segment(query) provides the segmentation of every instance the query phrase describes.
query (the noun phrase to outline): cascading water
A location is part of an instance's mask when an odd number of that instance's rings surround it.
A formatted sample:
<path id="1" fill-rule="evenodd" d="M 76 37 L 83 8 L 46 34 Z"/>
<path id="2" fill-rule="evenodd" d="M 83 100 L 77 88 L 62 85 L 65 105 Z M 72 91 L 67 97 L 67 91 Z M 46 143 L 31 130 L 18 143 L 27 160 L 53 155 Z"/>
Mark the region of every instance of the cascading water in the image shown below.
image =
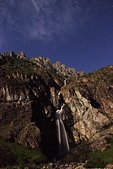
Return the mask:
<path id="1" fill-rule="evenodd" d="M 63 116 L 63 112 L 64 110 L 63 109 L 65 105 L 63 104 L 61 108 L 61 109 L 56 111 L 56 126 L 57 132 L 58 146 L 58 155 L 61 156 L 69 152 L 70 151 L 69 144 L 66 131 L 62 118 Z"/>

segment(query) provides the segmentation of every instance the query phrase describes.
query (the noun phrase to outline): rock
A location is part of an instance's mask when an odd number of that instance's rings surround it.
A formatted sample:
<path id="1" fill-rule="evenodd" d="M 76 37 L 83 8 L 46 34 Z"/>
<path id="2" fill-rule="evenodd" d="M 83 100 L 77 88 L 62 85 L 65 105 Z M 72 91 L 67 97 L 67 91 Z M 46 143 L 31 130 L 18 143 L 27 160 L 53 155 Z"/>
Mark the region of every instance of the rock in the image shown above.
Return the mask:
<path id="1" fill-rule="evenodd" d="M 113 169 L 113 164 L 107 164 L 105 168 L 108 169 Z"/>
<path id="2" fill-rule="evenodd" d="M 113 130 L 113 81 L 113 65 L 85 75 L 83 72 L 79 72 L 60 63 L 52 64 L 48 58 L 39 57 L 28 59 L 23 52 L 17 54 L 12 52 L 8 53 L 0 54 L 0 138 L 23 145 L 34 149 L 42 147 L 41 148 L 45 153 L 49 159 L 57 157 L 57 150 L 58 146 L 56 136 L 55 115 L 55 111 L 61 108 L 62 104 L 65 103 L 65 107 L 63 116 L 63 120 L 66 130 L 71 150 L 69 156 L 61 158 L 65 164 L 61 164 L 57 162 L 41 165 L 41 167 L 50 168 L 73 168 L 79 167 L 75 164 L 69 164 L 73 161 L 80 162 L 81 152 L 89 153 L 89 151 L 96 150 L 104 151 L 111 143 L 107 140 L 112 140 Z"/>
<path id="3" fill-rule="evenodd" d="M 56 150 L 56 146 L 55 124 L 55 112 L 57 108 L 61 105 L 61 101 L 62 97 L 59 101 L 57 96 L 60 89 L 60 85 L 55 82 L 55 80 L 62 82 L 60 79 L 61 78 L 58 74 L 56 77 L 51 73 L 56 71 L 50 62 L 46 59 L 40 58 L 34 62 L 34 60 L 24 59 L 24 54 L 22 53 L 18 54 L 14 53 L 8 53 L 0 55 L 1 62 L 0 71 L 0 103 L 0 137 L 9 141 L 17 143 L 30 148 L 38 148 L 42 147 L 43 151 L 49 156 L 49 154 L 54 158 Z M 41 66 L 38 66 L 38 62 L 42 63 Z"/>
<path id="4" fill-rule="evenodd" d="M 57 71 L 58 74 L 62 74 L 64 78 L 65 76 L 66 79 L 73 75 L 76 76 L 77 74 L 76 70 L 73 68 L 71 68 L 63 64 L 62 64 L 58 61 L 54 64 L 53 65 Z"/>
<path id="5" fill-rule="evenodd" d="M 86 142 L 92 142 L 92 147 L 95 149 L 99 149 L 103 150 L 107 147 L 107 143 L 106 138 L 110 138 L 110 131 L 112 135 L 113 134 L 112 129 L 112 122 L 113 116 L 112 111 L 112 106 L 113 98 L 110 92 L 112 91 L 111 88 L 108 94 L 107 90 L 108 92 L 108 86 L 111 84 L 112 78 L 110 75 L 108 77 L 107 73 L 112 72 L 113 67 L 106 67 L 108 68 L 104 68 L 98 72 L 90 74 L 90 76 L 87 75 L 81 76 L 79 80 L 77 82 L 76 78 L 71 80 L 70 83 L 63 87 L 62 86 L 61 92 L 65 101 L 69 107 L 71 111 L 73 118 L 73 119 L 72 123 L 73 127 L 72 131 L 75 142 L 78 143 L 85 141 Z M 107 76 L 106 80 L 104 74 Z M 94 144 L 98 143 L 98 146 Z M 100 89 L 101 91 L 98 90 Z"/>
<path id="6" fill-rule="evenodd" d="M 36 127 L 35 123 L 30 123 L 26 125 L 25 128 L 22 129 L 18 136 L 17 141 L 19 144 L 24 145 L 27 147 L 36 148 L 38 148 L 40 144 L 41 140 L 41 134 L 39 128 Z"/>
<path id="7" fill-rule="evenodd" d="M 26 57 L 24 53 L 25 52 L 20 52 L 17 56 L 18 59 L 26 59 Z"/>

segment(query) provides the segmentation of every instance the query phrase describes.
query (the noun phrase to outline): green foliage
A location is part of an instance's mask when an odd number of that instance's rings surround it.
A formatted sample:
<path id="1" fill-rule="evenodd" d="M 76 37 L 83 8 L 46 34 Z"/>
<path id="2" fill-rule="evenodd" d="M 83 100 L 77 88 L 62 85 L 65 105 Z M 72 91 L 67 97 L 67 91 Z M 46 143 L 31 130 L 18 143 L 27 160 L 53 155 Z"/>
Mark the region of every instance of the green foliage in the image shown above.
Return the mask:
<path id="1" fill-rule="evenodd" d="M 17 165 L 21 167 L 22 168 L 23 166 L 35 163 L 42 162 L 46 160 L 46 156 L 39 150 L 33 149 L 29 149 L 20 145 L 18 145 L 15 143 L 11 143 L 2 139 L 0 139 L 0 163 L 1 163 L 5 166 L 10 166 Z"/>
<path id="2" fill-rule="evenodd" d="M 100 79 L 101 81 L 104 80 L 102 81 L 111 80 L 112 79 L 113 81 L 113 75 L 112 77 L 113 71 L 113 67 L 112 66 L 109 66 L 102 68 L 96 71 L 94 71 L 88 74 L 87 76 L 91 77 L 95 79 L 96 77 L 96 79 Z"/>
<path id="3" fill-rule="evenodd" d="M 17 72 L 22 73 L 29 75 L 31 75 L 33 72 L 33 67 L 32 63 L 28 60 L 19 59 L 15 59 L 13 60 L 11 61 L 13 62 L 7 62 L 6 64 L 2 65 L 2 68 L 9 72 L 9 73 L 13 73 Z"/>
<path id="4" fill-rule="evenodd" d="M 97 151 L 89 153 L 89 159 L 85 167 L 90 168 L 104 168 L 107 164 L 111 163 L 109 164 L 113 164 L 113 137 L 110 141 L 110 145 L 106 150 L 102 151 Z"/>

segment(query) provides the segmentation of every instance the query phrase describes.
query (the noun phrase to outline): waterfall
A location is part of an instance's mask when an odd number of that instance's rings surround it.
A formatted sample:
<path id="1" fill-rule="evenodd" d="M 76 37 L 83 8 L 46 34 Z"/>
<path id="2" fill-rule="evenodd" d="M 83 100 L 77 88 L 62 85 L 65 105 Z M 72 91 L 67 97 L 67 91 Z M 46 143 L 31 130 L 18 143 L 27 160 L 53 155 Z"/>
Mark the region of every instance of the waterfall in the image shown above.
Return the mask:
<path id="1" fill-rule="evenodd" d="M 70 151 L 68 139 L 65 127 L 62 119 L 64 109 L 63 111 L 63 109 L 65 105 L 63 104 L 61 108 L 61 109 L 56 111 L 56 126 L 57 132 L 58 146 L 58 155 L 60 156 L 65 154 L 69 152 Z"/>

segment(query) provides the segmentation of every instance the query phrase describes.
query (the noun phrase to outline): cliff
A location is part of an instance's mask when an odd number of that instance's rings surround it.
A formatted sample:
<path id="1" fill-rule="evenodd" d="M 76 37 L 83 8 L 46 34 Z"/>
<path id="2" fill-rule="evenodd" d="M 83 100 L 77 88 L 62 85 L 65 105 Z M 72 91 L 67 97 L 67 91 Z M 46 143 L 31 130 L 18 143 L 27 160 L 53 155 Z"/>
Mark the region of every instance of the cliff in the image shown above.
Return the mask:
<path id="1" fill-rule="evenodd" d="M 71 150 L 70 155 L 67 161 L 86 162 L 89 157 L 89 152 L 96 151 L 105 151 L 112 144 L 113 126 L 113 77 L 113 66 L 109 66 L 93 72 L 86 74 L 82 72 L 79 72 L 60 63 L 52 64 L 48 58 L 39 57 L 31 58 L 32 59 L 27 58 L 23 52 L 17 54 L 13 52 L 9 53 L 0 54 L 0 138 L 6 142 L 21 145 L 27 148 L 40 150 L 50 159 L 57 156 L 57 150 L 55 116 L 56 110 L 60 109 L 63 103 L 65 103 L 64 119 L 63 120 L 67 133 Z M 82 151 L 85 151 L 87 155 L 81 161 L 81 155 Z M 0 160 L 2 166 L 9 164 L 4 162 L 5 157 Z M 4 150 L 0 150 L 1 153 Z"/>

